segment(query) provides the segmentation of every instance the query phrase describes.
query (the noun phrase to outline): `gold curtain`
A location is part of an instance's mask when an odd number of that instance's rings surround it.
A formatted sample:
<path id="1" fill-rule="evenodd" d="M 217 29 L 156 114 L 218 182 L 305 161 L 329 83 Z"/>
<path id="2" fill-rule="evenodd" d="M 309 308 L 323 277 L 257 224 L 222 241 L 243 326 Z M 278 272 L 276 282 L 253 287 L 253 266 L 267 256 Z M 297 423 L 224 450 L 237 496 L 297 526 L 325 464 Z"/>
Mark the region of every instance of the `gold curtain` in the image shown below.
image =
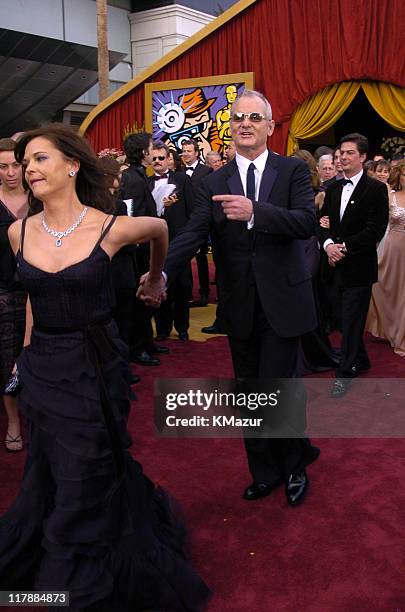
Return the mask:
<path id="1" fill-rule="evenodd" d="M 361 85 L 369 102 L 376 112 L 388 123 L 395 129 L 399 131 L 405 131 L 405 89 L 388 83 L 373 81 L 364 81 Z"/>
<path id="2" fill-rule="evenodd" d="M 309 139 L 322 133 L 332 126 L 348 107 L 358 92 L 360 87 L 360 82 L 344 82 L 334 84 L 323 89 L 305 100 L 297 109 L 292 118 L 289 133 L 287 149 L 287 155 L 291 155 L 298 147 L 298 139 Z"/>

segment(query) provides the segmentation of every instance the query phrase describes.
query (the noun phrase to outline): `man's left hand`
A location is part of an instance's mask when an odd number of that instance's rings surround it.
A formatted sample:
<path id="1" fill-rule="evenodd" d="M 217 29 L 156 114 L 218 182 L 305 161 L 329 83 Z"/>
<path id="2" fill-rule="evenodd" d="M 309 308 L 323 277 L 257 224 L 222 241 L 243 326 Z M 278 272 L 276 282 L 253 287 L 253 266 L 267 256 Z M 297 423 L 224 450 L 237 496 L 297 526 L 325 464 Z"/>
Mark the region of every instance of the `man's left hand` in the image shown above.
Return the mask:
<path id="1" fill-rule="evenodd" d="M 213 201 L 221 202 L 225 214 L 228 220 L 247 221 L 251 219 L 253 212 L 253 204 L 251 200 L 241 195 L 226 194 L 224 195 L 216 195 L 212 197 Z"/>

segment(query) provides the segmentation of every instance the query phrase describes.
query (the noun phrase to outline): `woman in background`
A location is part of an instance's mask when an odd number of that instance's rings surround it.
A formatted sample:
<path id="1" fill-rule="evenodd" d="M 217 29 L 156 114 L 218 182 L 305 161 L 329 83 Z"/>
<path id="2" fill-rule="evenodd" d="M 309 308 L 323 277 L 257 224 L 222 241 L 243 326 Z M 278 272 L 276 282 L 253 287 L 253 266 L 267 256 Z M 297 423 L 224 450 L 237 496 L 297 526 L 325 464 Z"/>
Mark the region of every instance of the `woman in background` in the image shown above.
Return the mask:
<path id="1" fill-rule="evenodd" d="M 391 165 L 389 161 L 383 159 L 378 161 L 374 162 L 374 177 L 378 180 L 387 184 L 388 185 L 391 169 Z"/>
<path id="2" fill-rule="evenodd" d="M 388 340 L 393 348 L 395 353 L 401 356 L 405 356 L 405 160 L 391 170 L 390 184 L 393 190 L 389 195 L 389 220 L 388 231 L 384 239 L 384 246 L 379 260 L 378 281 L 373 287 L 368 317 L 366 324 L 366 330 L 370 332 L 375 336 Z"/>
<path id="3" fill-rule="evenodd" d="M 14 154 L 16 143 L 11 139 L 0 139 L 0 146 L 0 303 L 0 388 L 3 402 L 7 415 L 7 429 L 5 441 L 5 447 L 8 452 L 20 452 L 23 448 L 17 398 L 5 392 L 5 388 L 10 379 L 17 358 L 23 346 L 25 323 L 26 293 L 17 279 L 15 258 L 10 247 L 7 232 L 11 224 L 18 219 L 25 217 L 28 211 L 28 204 L 27 195 L 22 184 L 22 173 L 21 164 L 16 161 Z"/>
<path id="4" fill-rule="evenodd" d="M 303 375 L 315 372 L 319 372 L 335 368 L 338 362 L 338 358 L 336 352 L 332 347 L 325 329 L 323 309 L 319 298 L 320 294 L 319 269 L 320 269 L 320 249 L 317 235 L 303 241 L 307 263 L 312 276 L 312 283 L 315 302 L 317 309 L 318 325 L 317 329 L 312 332 L 305 334 L 301 337 L 301 349 L 299 355 L 298 366 L 299 374 Z M 315 160 L 311 154 L 305 150 L 298 150 L 292 155 L 306 162 L 310 172 L 315 204 L 318 218 L 322 215 L 322 210 L 325 194 L 320 181 Z"/>

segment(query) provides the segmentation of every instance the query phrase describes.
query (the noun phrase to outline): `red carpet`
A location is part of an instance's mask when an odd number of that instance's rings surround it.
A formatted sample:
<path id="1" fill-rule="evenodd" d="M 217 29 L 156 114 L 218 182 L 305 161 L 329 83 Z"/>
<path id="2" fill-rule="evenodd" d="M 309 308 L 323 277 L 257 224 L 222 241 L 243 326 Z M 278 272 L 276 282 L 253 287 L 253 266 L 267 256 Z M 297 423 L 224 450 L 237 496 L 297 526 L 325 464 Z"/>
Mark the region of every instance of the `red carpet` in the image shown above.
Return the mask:
<path id="1" fill-rule="evenodd" d="M 225 337 L 216 337 L 205 343 L 168 341 L 171 351 L 160 368 L 137 368 L 143 379 L 136 389 L 139 400 L 134 403 L 129 425 L 134 439 L 133 453 L 142 463 L 147 474 L 171 491 L 183 507 L 190 533 L 190 547 L 195 564 L 214 592 L 209 612 L 405 612 L 405 540 L 404 536 L 405 492 L 403 481 L 405 458 L 405 443 L 402 439 L 344 440 L 318 440 L 322 456 L 309 470 L 311 490 L 305 505 L 295 509 L 287 507 L 282 488 L 266 499 L 251 503 L 241 500 L 241 494 L 249 479 L 241 440 L 171 440 L 155 438 L 153 429 L 152 406 L 152 385 L 154 377 L 231 377 L 232 371 Z M 367 345 L 373 365 L 370 377 L 400 377 L 404 372 L 405 360 L 395 356 L 387 345 L 367 337 Z M 17 492 L 25 454 L 13 456 L 3 451 L 0 455 L 1 513 L 7 508 Z M 1 436 L 4 440 L 4 418 L 1 419 Z"/>

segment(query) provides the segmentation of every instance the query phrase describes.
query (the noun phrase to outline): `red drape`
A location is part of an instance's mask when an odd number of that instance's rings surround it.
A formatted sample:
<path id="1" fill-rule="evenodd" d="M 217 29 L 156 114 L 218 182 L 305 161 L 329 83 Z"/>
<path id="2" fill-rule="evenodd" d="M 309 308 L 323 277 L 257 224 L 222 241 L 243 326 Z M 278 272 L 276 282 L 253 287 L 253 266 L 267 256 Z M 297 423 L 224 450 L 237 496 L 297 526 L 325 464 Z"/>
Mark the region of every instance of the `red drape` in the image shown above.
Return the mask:
<path id="1" fill-rule="evenodd" d="M 255 89 L 263 92 L 272 103 L 276 129 L 271 141 L 272 148 L 281 153 L 285 152 L 290 120 L 295 108 L 309 96 L 327 85 L 345 80 L 364 79 L 380 80 L 405 87 L 403 28 L 405 21 L 405 2 L 400 0 L 281 0 L 259 0 L 150 78 L 150 82 L 244 72 L 255 72 Z M 144 82 L 95 118 L 86 133 L 96 151 L 108 146 L 121 147 L 124 128 L 135 121 L 141 126 L 144 122 Z"/>

